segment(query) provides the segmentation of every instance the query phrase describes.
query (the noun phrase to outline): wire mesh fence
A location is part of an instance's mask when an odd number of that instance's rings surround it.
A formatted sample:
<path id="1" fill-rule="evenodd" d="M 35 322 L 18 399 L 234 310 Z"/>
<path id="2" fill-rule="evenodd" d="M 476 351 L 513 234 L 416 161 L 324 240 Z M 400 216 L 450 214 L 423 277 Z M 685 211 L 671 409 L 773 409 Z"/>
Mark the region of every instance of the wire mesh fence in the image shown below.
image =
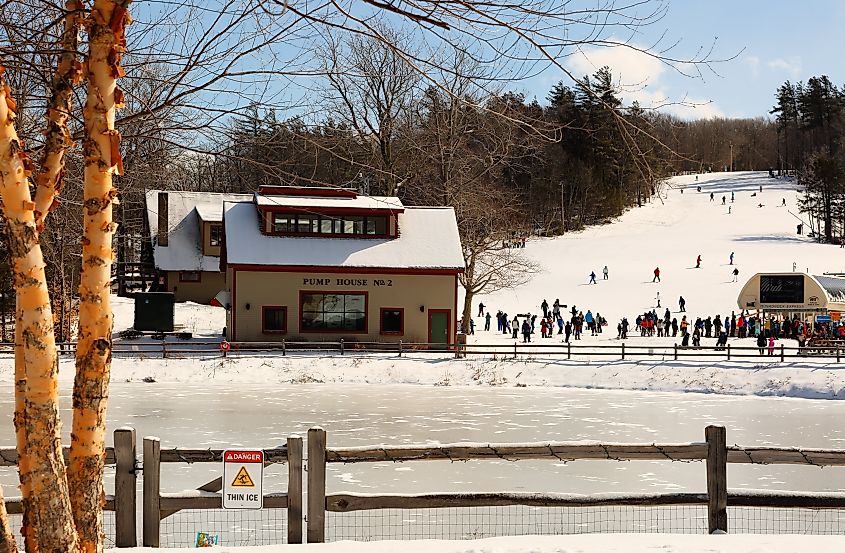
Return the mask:
<path id="1" fill-rule="evenodd" d="M 287 515 L 285 509 L 235 510 L 214 510 L 184 509 L 162 520 L 160 528 L 160 547 L 195 547 L 199 533 L 215 538 L 215 544 L 225 546 L 243 546 L 283 544 L 287 542 Z"/>
<path id="2" fill-rule="evenodd" d="M 103 527 L 105 536 L 104 545 L 107 548 L 115 548 L 115 513 L 112 511 L 103 511 Z M 18 544 L 18 548 L 22 550 L 24 542 L 21 533 L 22 515 L 9 515 L 9 522 Z"/>
<path id="3" fill-rule="evenodd" d="M 512 506 L 490 507 L 419 509 L 389 509 L 343 513 L 327 512 L 327 541 L 351 540 L 362 541 L 393 539 L 407 540 L 420 539 L 475 539 L 502 536 L 637 532 L 688 533 L 707 533 L 707 507 L 703 505 L 674 505 L 651 507 L 630 506 L 592 507 L 533 507 L 516 505 Z"/>
<path id="4" fill-rule="evenodd" d="M 658 533 L 707 534 L 707 507 L 703 505 L 668 505 L 662 506 L 543 507 L 514 506 L 496 507 L 418 509 L 390 509 L 344 513 L 327 512 L 327 541 L 353 540 L 362 541 L 395 539 L 402 540 L 429 539 L 476 539 L 501 536 L 582 534 L 593 533 Z M 845 511 L 826 509 L 786 508 L 729 507 L 728 533 L 769 534 L 845 534 Z"/>

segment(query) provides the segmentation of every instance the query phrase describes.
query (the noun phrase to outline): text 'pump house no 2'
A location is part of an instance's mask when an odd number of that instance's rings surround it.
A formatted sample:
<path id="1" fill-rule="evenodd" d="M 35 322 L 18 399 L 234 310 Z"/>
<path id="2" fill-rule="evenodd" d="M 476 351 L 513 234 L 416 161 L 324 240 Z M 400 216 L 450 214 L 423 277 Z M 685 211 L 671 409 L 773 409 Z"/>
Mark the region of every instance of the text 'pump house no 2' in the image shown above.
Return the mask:
<path id="1" fill-rule="evenodd" d="M 250 202 L 225 202 L 223 212 L 225 238 L 222 265 L 226 272 L 227 336 L 230 341 L 322 340 L 395 341 L 437 343 L 455 343 L 458 276 L 464 266 L 455 214 L 450 207 L 405 207 L 398 198 L 362 196 L 351 190 L 307 187 L 262 186 Z"/>

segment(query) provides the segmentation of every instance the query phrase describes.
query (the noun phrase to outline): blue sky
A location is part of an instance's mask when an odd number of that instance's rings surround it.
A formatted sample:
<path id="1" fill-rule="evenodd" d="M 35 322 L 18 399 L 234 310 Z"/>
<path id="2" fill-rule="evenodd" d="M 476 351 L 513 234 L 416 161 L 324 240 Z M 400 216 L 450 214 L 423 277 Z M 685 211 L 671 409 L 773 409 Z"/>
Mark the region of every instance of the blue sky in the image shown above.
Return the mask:
<path id="1" fill-rule="evenodd" d="M 696 118 L 717 115 L 732 117 L 750 117 L 766 115 L 771 108 L 777 87 L 785 81 L 806 81 L 810 76 L 826 74 L 839 86 L 845 85 L 845 0 L 807 0 L 800 2 L 781 0 L 671 0 L 666 17 L 634 38 L 636 44 L 649 45 L 666 30 L 665 46 L 680 41 L 673 53 L 682 57 L 696 54 L 699 46 L 708 48 L 715 42 L 714 58 L 737 58 L 712 65 L 715 72 L 705 69 L 702 78 L 688 78 L 645 57 L 620 50 L 587 50 L 585 56 L 574 56 L 564 64 L 579 76 L 605 64 L 610 65 L 620 80 L 626 100 L 637 98 L 643 105 L 662 105 L 687 99 L 692 106 L 667 105 L 663 108 L 686 118 Z M 552 84 L 564 77 L 559 69 L 550 69 L 539 76 L 512 87 L 545 104 L 545 97 Z"/>

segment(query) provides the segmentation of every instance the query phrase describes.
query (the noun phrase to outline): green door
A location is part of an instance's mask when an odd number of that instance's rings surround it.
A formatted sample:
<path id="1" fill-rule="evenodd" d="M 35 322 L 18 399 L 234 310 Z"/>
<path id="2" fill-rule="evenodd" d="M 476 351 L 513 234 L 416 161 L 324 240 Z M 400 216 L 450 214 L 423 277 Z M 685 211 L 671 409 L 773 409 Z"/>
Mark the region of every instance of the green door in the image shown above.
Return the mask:
<path id="1" fill-rule="evenodd" d="M 449 324 L 450 310 L 429 310 L 429 342 L 433 344 L 441 344 L 445 345 L 449 343 Z"/>

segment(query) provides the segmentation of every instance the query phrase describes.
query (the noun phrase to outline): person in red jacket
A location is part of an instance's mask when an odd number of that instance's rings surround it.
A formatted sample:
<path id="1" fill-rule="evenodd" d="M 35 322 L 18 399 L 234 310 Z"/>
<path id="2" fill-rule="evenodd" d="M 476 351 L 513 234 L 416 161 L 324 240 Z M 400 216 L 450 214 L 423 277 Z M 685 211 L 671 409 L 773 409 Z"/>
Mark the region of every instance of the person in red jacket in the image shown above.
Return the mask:
<path id="1" fill-rule="evenodd" d="M 654 270 L 654 275 L 653 282 L 660 282 L 660 271 L 659 267 L 656 267 Z"/>

